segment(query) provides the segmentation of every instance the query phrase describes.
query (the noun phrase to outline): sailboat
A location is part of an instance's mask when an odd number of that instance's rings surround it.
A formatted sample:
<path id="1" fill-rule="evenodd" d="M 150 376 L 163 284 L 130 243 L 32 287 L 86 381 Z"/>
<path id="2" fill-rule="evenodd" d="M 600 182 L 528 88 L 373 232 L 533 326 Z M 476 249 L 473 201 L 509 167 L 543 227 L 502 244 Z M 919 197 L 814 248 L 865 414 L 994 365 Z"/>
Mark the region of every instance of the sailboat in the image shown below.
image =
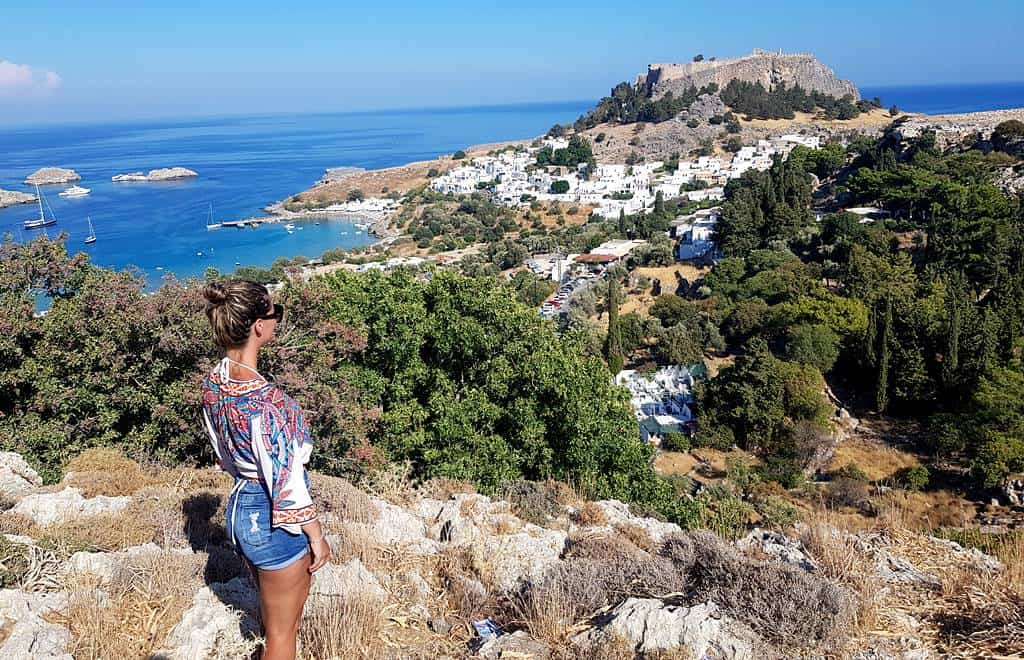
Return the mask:
<path id="1" fill-rule="evenodd" d="M 39 206 L 40 215 L 38 219 L 26 220 L 22 223 L 25 229 L 33 229 L 42 228 L 47 226 L 56 224 L 56 220 L 51 208 L 51 216 L 48 220 L 43 213 L 43 198 L 37 184 L 36 189 L 37 199 Z"/>
<path id="2" fill-rule="evenodd" d="M 218 223 L 214 223 L 213 214 L 212 202 L 209 205 L 209 214 L 208 219 L 206 224 L 206 228 L 208 231 L 218 229 L 222 226 Z"/>
<path id="3" fill-rule="evenodd" d="M 89 232 L 88 236 L 84 239 L 84 243 L 88 244 L 92 243 L 96 241 L 96 237 L 94 231 L 93 226 L 91 222 L 91 217 L 87 217 L 87 220 L 89 228 Z"/>

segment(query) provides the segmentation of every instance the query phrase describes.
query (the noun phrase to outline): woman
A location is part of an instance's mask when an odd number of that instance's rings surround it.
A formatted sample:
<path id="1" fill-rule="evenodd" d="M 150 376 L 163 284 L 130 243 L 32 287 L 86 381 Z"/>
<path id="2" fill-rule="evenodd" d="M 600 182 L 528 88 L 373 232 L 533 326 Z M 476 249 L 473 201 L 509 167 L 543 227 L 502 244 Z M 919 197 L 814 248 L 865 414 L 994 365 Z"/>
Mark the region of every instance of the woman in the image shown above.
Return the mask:
<path id="1" fill-rule="evenodd" d="M 224 350 L 225 356 L 203 382 L 203 417 L 220 467 L 236 479 L 227 503 L 227 529 L 229 538 L 257 575 L 262 621 L 266 639 L 263 660 L 295 659 L 298 626 L 311 583 L 311 575 L 330 559 L 330 551 L 309 492 L 305 467 L 312 450 L 310 433 L 297 403 L 276 386 L 264 379 L 256 369 L 259 350 L 272 339 L 285 311 L 282 305 L 273 303 L 265 286 L 245 279 L 207 284 L 204 290 L 206 312 L 217 344 Z"/>

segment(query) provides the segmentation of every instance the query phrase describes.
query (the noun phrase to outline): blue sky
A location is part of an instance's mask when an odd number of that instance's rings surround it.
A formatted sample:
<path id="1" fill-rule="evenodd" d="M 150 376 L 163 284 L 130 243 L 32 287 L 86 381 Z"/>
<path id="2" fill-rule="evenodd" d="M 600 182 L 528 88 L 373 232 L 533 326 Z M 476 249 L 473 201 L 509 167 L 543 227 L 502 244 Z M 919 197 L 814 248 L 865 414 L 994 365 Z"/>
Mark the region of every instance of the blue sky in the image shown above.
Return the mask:
<path id="1" fill-rule="evenodd" d="M 753 47 L 813 52 L 843 78 L 865 85 L 1010 81 L 1024 79 L 1024 51 L 1017 46 L 1024 27 L 1024 2 L 1004 0 L 966 2 L 877 0 L 760 2 L 664 1 L 636 2 L 566 1 L 442 2 L 380 0 L 364 3 L 263 1 L 63 2 L 41 0 L 33 3 L 5 2 L 0 21 L 0 123 L 14 123 L 278 112 L 308 112 L 597 99 L 619 80 L 631 79 L 651 62 L 688 61 L 695 53 L 725 57 L 748 53 Z"/>

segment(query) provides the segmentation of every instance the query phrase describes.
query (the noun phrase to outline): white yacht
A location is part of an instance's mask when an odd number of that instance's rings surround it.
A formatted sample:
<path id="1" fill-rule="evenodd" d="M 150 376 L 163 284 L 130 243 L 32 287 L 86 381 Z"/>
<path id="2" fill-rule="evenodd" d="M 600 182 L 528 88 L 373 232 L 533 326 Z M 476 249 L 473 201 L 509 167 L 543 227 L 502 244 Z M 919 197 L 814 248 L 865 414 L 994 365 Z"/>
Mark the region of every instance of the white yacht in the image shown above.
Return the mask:
<path id="1" fill-rule="evenodd" d="M 75 197 L 83 197 L 87 195 L 91 192 L 91 189 L 75 185 L 57 194 L 60 196 L 68 198 Z"/>

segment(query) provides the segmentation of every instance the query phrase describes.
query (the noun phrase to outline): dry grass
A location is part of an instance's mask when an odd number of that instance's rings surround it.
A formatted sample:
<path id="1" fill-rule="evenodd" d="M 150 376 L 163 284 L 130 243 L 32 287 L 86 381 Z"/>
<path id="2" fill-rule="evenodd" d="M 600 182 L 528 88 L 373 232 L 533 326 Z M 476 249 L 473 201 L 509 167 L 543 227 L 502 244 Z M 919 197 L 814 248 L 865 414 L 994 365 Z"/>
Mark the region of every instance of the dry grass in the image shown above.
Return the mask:
<path id="1" fill-rule="evenodd" d="M 573 521 L 579 525 L 586 527 L 607 525 L 608 521 L 607 515 L 602 507 L 594 502 L 586 502 L 576 510 L 572 517 Z"/>
<path id="2" fill-rule="evenodd" d="M 83 497 L 131 495 L 146 487 L 163 486 L 180 491 L 226 489 L 230 487 L 230 477 L 224 473 L 210 469 L 177 468 L 169 469 L 156 466 L 143 466 L 114 449 L 106 448 L 93 448 L 84 451 L 68 463 L 65 469 L 64 485 L 81 489 Z"/>
<path id="3" fill-rule="evenodd" d="M 10 511 L 5 511 L 0 514 L 0 534 L 9 534 L 29 536 L 34 538 L 38 536 L 40 532 L 39 528 L 31 517 Z"/>
<path id="4" fill-rule="evenodd" d="M 892 479 L 901 470 L 922 465 L 920 458 L 914 454 L 875 440 L 855 436 L 836 447 L 833 457 L 827 469 L 832 472 L 848 464 L 854 464 L 860 467 L 871 481 L 878 482 Z"/>
<path id="5" fill-rule="evenodd" d="M 332 524 L 330 540 L 332 552 L 332 561 L 336 563 L 343 563 L 357 557 L 370 571 L 378 567 L 380 558 L 380 548 L 377 544 L 376 537 L 368 527 L 360 523 L 342 522 Z"/>
<path id="6" fill-rule="evenodd" d="M 471 482 L 446 478 L 432 478 L 420 485 L 419 492 L 423 497 L 445 501 L 458 494 L 474 494 L 478 492 L 475 487 Z"/>
<path id="7" fill-rule="evenodd" d="M 653 550 L 653 541 L 648 531 L 642 527 L 629 523 L 614 525 L 614 529 L 620 534 L 628 539 L 632 544 L 641 549 L 647 551 Z"/>
<path id="8" fill-rule="evenodd" d="M 177 553 L 165 553 L 160 555 L 140 557 L 121 568 L 103 592 L 84 584 L 73 590 L 65 611 L 57 618 L 72 634 L 71 652 L 76 659 L 144 658 L 162 645 L 170 631 L 191 604 L 194 594 L 202 585 L 202 562 L 199 556 L 183 556 Z"/>
<path id="9" fill-rule="evenodd" d="M 401 506 L 409 505 L 417 499 L 418 494 L 412 479 L 412 465 L 408 461 L 399 463 L 390 463 L 385 467 L 372 473 L 366 477 L 357 485 L 370 495 L 381 498 L 390 503 Z"/>
<path id="10" fill-rule="evenodd" d="M 379 516 L 379 512 L 365 492 L 357 488 L 345 479 L 310 472 L 311 490 L 314 498 L 321 510 L 329 513 L 340 520 L 361 523 L 371 523 L 376 521 Z"/>
<path id="11" fill-rule="evenodd" d="M 307 604 L 299 634 L 302 657 L 311 660 L 318 660 L 358 658 L 370 659 L 395 657 L 392 650 L 387 649 L 383 642 L 382 635 L 386 622 L 383 602 L 367 593 L 358 591 L 337 597 L 319 598 Z"/>

